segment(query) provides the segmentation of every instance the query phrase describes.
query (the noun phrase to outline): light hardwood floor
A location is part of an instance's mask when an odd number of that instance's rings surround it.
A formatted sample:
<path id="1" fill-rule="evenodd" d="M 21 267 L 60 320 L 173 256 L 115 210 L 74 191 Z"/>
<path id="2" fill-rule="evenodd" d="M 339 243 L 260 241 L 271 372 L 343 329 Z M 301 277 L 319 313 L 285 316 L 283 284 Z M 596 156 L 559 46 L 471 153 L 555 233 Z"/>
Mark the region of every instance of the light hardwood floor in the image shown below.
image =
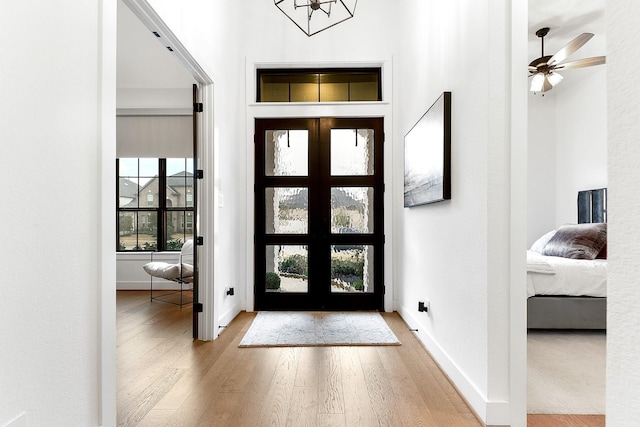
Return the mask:
<path id="1" fill-rule="evenodd" d="M 401 342 L 402 346 L 238 348 L 238 344 L 254 317 L 253 313 L 240 313 L 215 342 L 194 342 L 191 337 L 191 308 L 150 301 L 148 292 L 118 291 L 117 298 L 117 417 L 119 426 L 290 426 L 294 427 L 311 426 L 447 426 L 482 426 L 472 412 L 397 313 L 383 313 L 384 318 Z M 554 419 L 547 416 L 528 417 L 530 426 L 599 426 L 605 423 L 581 424 L 581 418 Z"/>
<path id="2" fill-rule="evenodd" d="M 527 427 L 558 427 L 560 426 L 565 427 L 605 427 L 605 415 L 528 415 L 528 420 Z"/>
<path id="3" fill-rule="evenodd" d="M 124 426 L 153 426 L 168 425 L 191 426 L 359 426 L 481 426 L 469 408 L 396 313 L 382 314 L 401 342 L 402 346 L 358 347 L 318 347 L 238 348 L 238 344 L 255 315 L 242 312 L 214 342 L 194 342 L 191 338 L 191 308 L 149 301 L 147 292 L 118 291 L 117 309 L 117 396 L 118 424 Z"/>

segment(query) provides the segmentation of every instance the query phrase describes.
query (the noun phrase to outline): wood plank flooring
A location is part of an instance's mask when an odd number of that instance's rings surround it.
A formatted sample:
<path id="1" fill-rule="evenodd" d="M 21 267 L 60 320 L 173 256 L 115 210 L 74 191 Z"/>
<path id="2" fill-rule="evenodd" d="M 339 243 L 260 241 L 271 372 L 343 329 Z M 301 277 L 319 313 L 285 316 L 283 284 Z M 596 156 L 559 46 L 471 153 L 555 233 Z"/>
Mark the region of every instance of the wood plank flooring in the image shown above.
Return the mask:
<path id="1" fill-rule="evenodd" d="M 117 420 L 119 426 L 251 426 L 333 427 L 404 426 L 483 426 L 396 312 L 382 315 L 401 342 L 402 346 L 238 348 L 238 344 L 254 318 L 254 313 L 241 312 L 215 342 L 198 342 L 191 339 L 191 308 L 150 301 L 148 291 L 118 291 L 117 296 Z M 581 424 L 581 418 L 554 419 L 547 416 L 528 416 L 529 426 L 599 426 L 605 423 Z"/>
<path id="2" fill-rule="evenodd" d="M 527 427 L 557 427 L 561 426 L 566 427 L 605 427 L 605 415 L 537 415 L 530 414 L 527 418 Z"/>
<path id="3" fill-rule="evenodd" d="M 482 425 L 396 313 L 382 314 L 403 346 L 357 347 L 319 347 L 237 348 L 238 344 L 254 317 L 253 313 L 241 313 L 214 342 L 194 342 L 191 338 L 191 308 L 149 301 L 148 292 L 120 291 L 117 297 L 117 419 L 120 426 L 351 426 L 478 426 Z"/>

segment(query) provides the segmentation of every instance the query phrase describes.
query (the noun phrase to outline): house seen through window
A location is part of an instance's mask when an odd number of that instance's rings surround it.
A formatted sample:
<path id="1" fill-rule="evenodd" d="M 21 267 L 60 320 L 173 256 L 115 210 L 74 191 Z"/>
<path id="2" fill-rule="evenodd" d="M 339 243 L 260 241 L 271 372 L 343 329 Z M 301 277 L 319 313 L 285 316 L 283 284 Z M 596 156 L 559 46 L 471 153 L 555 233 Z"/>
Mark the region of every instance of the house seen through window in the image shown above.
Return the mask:
<path id="1" fill-rule="evenodd" d="M 185 241 L 193 237 L 193 158 L 122 158 L 116 160 L 117 182 L 117 251 L 153 251 L 180 250 Z"/>

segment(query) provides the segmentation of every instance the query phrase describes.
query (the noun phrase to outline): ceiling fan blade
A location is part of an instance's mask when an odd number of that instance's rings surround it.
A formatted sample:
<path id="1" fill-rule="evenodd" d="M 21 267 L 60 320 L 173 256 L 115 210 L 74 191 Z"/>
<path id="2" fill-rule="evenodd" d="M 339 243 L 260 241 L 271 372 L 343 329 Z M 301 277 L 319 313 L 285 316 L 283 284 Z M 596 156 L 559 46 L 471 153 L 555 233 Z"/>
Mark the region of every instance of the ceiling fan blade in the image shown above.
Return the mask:
<path id="1" fill-rule="evenodd" d="M 571 41 L 561 49 L 554 55 L 547 62 L 548 66 L 553 66 L 553 65 L 561 62 L 576 51 L 591 39 L 595 35 L 592 33 L 583 33 Z"/>
<path id="2" fill-rule="evenodd" d="M 604 64 L 606 61 L 606 56 L 600 56 L 598 57 L 594 57 L 581 59 L 561 64 L 553 68 L 556 70 L 576 68 L 580 68 L 598 65 Z"/>

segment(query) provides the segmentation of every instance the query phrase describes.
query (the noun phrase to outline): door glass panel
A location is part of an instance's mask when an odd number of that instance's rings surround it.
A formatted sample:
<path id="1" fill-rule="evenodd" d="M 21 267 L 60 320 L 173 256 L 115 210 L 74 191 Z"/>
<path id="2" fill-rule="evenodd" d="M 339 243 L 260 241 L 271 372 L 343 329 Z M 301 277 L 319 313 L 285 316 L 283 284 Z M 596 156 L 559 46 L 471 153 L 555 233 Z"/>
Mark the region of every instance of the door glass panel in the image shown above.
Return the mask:
<path id="1" fill-rule="evenodd" d="M 335 234 L 364 233 L 373 233 L 373 227 L 374 213 L 373 187 L 335 187 L 331 189 L 331 232 Z"/>
<path id="2" fill-rule="evenodd" d="M 300 293 L 304 293 L 308 292 L 308 251 L 306 246 L 290 245 L 266 245 L 266 265 L 265 290 L 269 292 Z"/>
<path id="3" fill-rule="evenodd" d="M 373 261 L 374 248 L 370 245 L 361 245 L 343 246 L 335 245 L 331 247 L 331 293 L 344 292 L 353 292 L 372 293 L 374 289 L 373 276 L 374 278 Z"/>
<path id="4" fill-rule="evenodd" d="M 265 206 L 266 234 L 308 234 L 308 189 L 303 187 L 282 187 L 275 188 L 271 187 L 265 189 L 266 196 L 265 201 Z"/>
<path id="5" fill-rule="evenodd" d="M 335 176 L 354 175 L 374 175 L 374 129 L 331 129 L 331 175 Z"/>
<path id="6" fill-rule="evenodd" d="M 265 135 L 266 139 L 265 144 L 265 172 L 266 176 L 308 176 L 308 130 L 268 130 Z"/>

